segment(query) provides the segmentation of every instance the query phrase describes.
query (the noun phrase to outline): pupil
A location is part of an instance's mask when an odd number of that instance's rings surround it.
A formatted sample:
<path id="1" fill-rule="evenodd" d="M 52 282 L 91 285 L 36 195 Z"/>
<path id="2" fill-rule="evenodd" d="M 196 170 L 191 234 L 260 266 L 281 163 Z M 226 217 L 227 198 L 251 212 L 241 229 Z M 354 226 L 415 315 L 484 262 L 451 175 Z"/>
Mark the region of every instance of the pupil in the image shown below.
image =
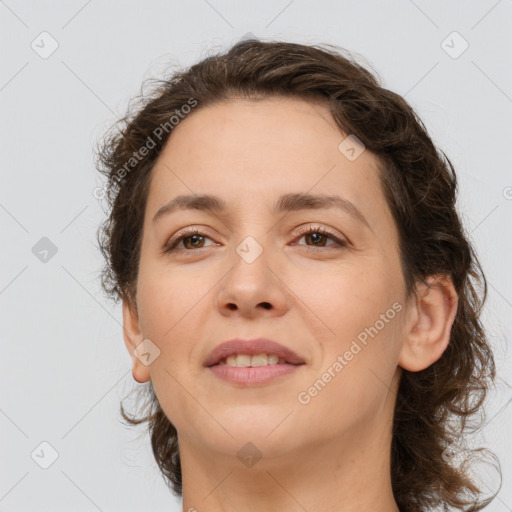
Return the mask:
<path id="1" fill-rule="evenodd" d="M 320 238 L 320 240 L 323 235 L 319 233 L 314 232 L 309 235 L 312 239 L 314 244 L 315 243 L 320 242 L 319 238 Z"/>
<path id="2" fill-rule="evenodd" d="M 199 235 L 191 235 L 189 238 L 190 242 L 192 246 L 196 246 L 195 242 L 199 241 L 197 240 L 201 238 L 203 238 Z"/>

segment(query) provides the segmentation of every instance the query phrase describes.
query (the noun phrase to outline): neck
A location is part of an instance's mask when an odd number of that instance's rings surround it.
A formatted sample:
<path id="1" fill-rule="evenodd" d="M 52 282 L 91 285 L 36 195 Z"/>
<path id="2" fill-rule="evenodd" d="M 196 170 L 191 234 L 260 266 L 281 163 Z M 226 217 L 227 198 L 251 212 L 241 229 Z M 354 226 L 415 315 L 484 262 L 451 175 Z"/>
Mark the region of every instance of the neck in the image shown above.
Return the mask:
<path id="1" fill-rule="evenodd" d="M 183 482 L 183 511 L 233 512 L 242 510 L 258 512 L 292 510 L 312 512 L 348 512 L 366 510 L 377 512 L 399 512 L 392 493 L 390 471 L 391 421 L 384 428 L 381 422 L 373 425 L 368 424 L 330 440 L 323 439 L 321 444 L 297 447 L 296 452 L 269 456 L 271 444 L 265 439 L 260 443 L 256 442 L 263 456 L 249 468 L 250 458 L 245 464 L 237 457 L 220 450 L 212 452 L 210 447 L 201 446 L 180 437 L 180 452 Z"/>

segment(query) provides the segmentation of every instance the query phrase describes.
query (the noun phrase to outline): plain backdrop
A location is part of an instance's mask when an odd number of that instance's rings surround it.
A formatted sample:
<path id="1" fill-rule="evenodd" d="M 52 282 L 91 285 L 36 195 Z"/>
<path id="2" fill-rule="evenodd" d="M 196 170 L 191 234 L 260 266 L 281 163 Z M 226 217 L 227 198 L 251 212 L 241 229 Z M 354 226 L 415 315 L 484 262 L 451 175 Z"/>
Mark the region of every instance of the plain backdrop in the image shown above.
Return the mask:
<path id="1" fill-rule="evenodd" d="M 250 33 L 263 40 L 278 39 L 308 44 L 333 43 L 361 56 L 380 74 L 386 87 L 404 96 L 423 119 L 435 143 L 446 152 L 456 168 L 460 183 L 459 210 L 477 250 L 490 285 L 483 318 L 496 352 L 498 379 L 482 439 L 501 458 L 503 489 L 488 510 L 495 512 L 512 511 L 511 402 L 512 367 L 508 347 L 512 326 L 512 281 L 511 260 L 512 190 L 511 153 L 512 129 L 512 0 L 452 1 L 401 0 L 395 1 L 298 0 L 237 2 L 233 0 L 61 1 L 0 0 L 1 29 L 0 122 L 1 165 L 0 217 L 2 241 L 0 276 L 1 351 L 0 360 L 0 511 L 181 511 L 181 506 L 164 484 L 152 456 L 148 437 L 142 431 L 130 430 L 119 423 L 119 401 L 138 385 L 132 380 L 130 359 L 121 336 L 121 308 L 106 300 L 99 288 L 99 272 L 103 263 L 94 237 L 104 214 L 93 190 L 102 183 L 93 163 L 94 144 L 117 117 L 124 115 L 129 99 L 138 94 L 144 78 L 162 75 L 168 65 L 188 66 L 213 51 L 226 48 Z"/>

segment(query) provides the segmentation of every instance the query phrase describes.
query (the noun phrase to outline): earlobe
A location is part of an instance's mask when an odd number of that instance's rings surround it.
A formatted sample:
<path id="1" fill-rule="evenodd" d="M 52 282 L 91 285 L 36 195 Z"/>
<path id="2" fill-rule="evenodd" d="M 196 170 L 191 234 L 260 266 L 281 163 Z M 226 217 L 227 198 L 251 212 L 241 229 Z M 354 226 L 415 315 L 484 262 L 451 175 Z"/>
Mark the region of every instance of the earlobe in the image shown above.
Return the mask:
<path id="1" fill-rule="evenodd" d="M 149 367 L 143 364 L 136 356 L 134 352 L 136 347 L 144 340 L 143 335 L 140 328 L 138 314 L 136 310 L 133 306 L 129 305 L 127 301 L 123 301 L 122 309 L 123 315 L 123 335 L 126 347 L 132 360 L 132 374 L 135 381 L 142 383 L 149 381 L 150 379 Z"/>
<path id="2" fill-rule="evenodd" d="M 398 363 L 403 369 L 413 372 L 420 371 L 428 367 L 440 358 L 449 344 L 451 329 L 456 316 L 458 304 L 458 297 L 450 276 L 429 276 L 426 282 L 420 285 L 416 297 L 416 304 L 411 306 L 414 310 L 412 316 L 413 320 L 406 328 L 405 337 Z"/>

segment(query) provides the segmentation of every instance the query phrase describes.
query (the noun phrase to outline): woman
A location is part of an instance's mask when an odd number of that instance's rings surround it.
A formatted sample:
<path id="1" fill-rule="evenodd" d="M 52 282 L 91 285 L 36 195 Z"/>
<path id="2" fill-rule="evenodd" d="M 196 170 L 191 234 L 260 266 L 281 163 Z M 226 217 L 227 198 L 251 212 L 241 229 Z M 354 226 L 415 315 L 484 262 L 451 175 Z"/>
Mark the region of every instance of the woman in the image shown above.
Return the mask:
<path id="1" fill-rule="evenodd" d="M 101 283 L 112 298 L 123 300 L 124 340 L 133 360 L 133 376 L 148 392 L 147 408 L 142 418 L 129 417 L 121 406 L 123 417 L 133 425 L 147 420 L 155 459 L 174 493 L 183 498 L 183 510 L 308 510 L 418 511 L 448 505 L 460 510 L 480 510 L 490 501 L 453 455 L 469 460 L 470 450 L 462 448 L 465 421 L 480 408 L 495 371 L 493 355 L 478 316 L 485 297 L 485 279 L 456 211 L 456 174 L 448 158 L 433 145 L 422 122 L 402 97 L 380 86 L 376 77 L 338 48 L 248 40 L 176 74 L 160 83 L 151 97 L 122 121 L 119 131 L 106 138 L 99 154 L 98 168 L 108 179 L 109 216 L 99 233 L 99 243 L 107 262 Z M 483 298 L 476 290 L 483 284 Z"/>

